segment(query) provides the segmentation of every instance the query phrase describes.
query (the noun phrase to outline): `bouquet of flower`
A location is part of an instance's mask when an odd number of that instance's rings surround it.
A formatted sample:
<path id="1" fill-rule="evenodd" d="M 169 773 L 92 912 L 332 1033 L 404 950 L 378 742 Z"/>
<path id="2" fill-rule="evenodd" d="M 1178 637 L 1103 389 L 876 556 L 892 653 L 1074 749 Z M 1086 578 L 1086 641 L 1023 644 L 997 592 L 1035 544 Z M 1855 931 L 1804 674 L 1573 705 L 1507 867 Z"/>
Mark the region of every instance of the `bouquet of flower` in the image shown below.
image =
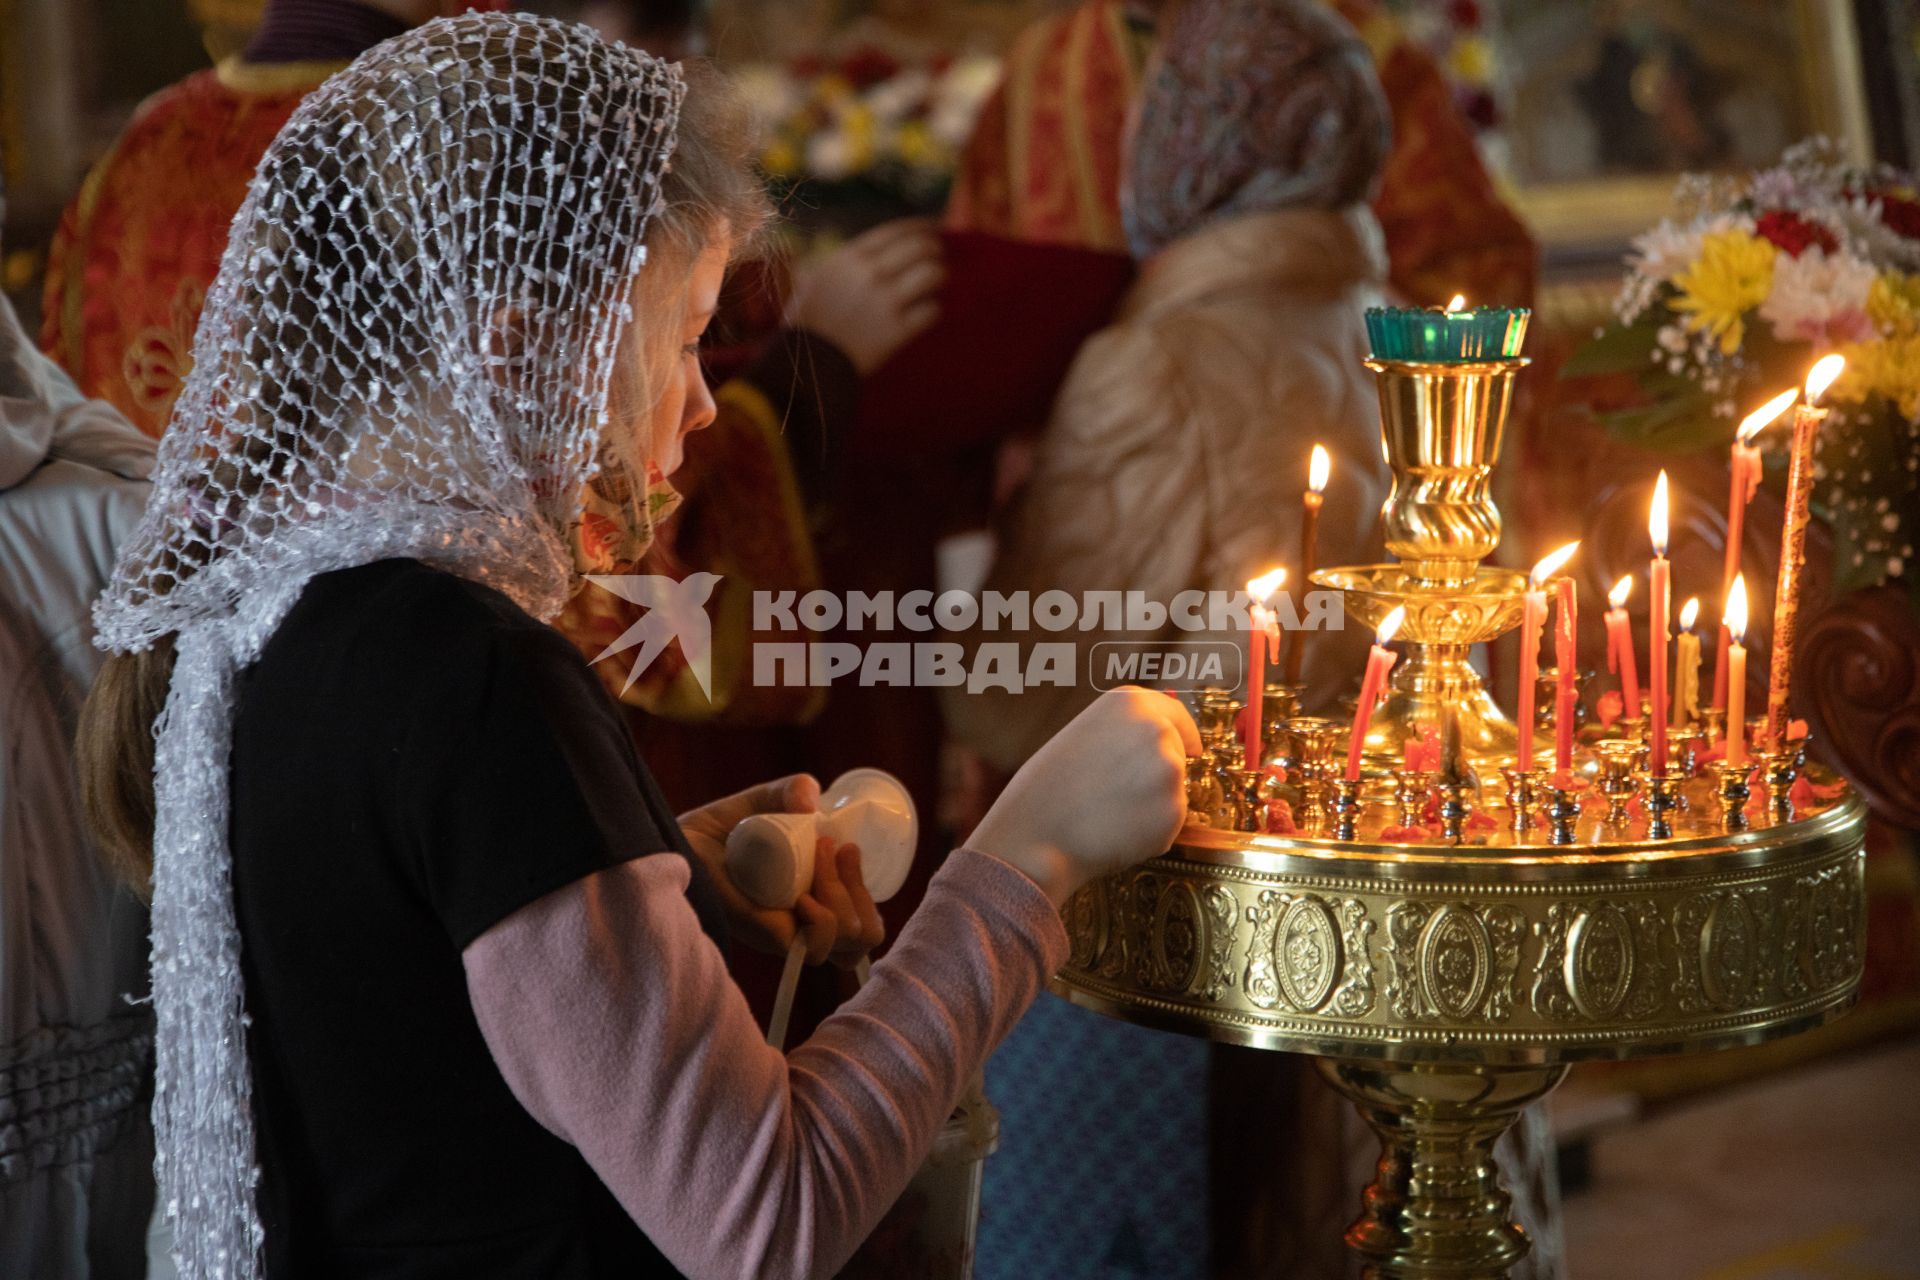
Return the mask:
<path id="1" fill-rule="evenodd" d="M 775 185 L 790 188 L 805 182 L 810 200 L 885 200 L 922 212 L 936 212 L 944 202 L 960 152 L 970 134 L 978 112 L 999 78 L 999 60 L 986 56 L 967 56 L 908 66 L 875 49 L 863 49 L 833 63 L 807 58 L 788 66 L 763 65 L 744 69 L 736 77 L 755 114 L 759 135 L 759 164 Z"/>
<path id="2" fill-rule="evenodd" d="M 1827 398 L 1834 410 L 1823 430 L 1816 459 L 1815 504 L 1834 528 L 1838 553 L 1834 588 L 1845 591 L 1907 576 L 1920 500 L 1920 194 L 1910 173 L 1848 165 L 1832 144 L 1817 138 L 1789 151 L 1778 166 L 1741 179 L 1688 177 L 1679 188 L 1680 214 L 1634 240 L 1616 320 L 1568 362 L 1563 377 L 1632 373 L 1643 395 L 1641 403 L 1601 415 L 1615 434 L 1652 447 L 1684 450 L 1726 444 L 1733 418 L 1802 379 L 1815 357 L 1834 350 L 1847 357 L 1846 373 Z"/>

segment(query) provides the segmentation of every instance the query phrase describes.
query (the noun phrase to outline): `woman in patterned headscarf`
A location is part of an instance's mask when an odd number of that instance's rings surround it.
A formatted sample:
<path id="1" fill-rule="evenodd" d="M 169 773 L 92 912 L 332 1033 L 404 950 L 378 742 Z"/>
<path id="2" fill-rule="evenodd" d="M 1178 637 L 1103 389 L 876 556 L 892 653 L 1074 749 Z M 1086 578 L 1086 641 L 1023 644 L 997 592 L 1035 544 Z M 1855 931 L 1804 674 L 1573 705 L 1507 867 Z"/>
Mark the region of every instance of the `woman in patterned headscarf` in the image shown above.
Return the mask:
<path id="1" fill-rule="evenodd" d="M 1385 494 L 1374 383 L 1364 367 L 1363 309 L 1382 295 L 1388 271 L 1379 223 L 1369 208 L 1389 146 L 1389 111 L 1365 45 L 1345 22 L 1313 0 L 1193 0 L 1167 16 L 1129 134 L 1120 197 L 1125 235 L 1142 271 L 1115 324 L 1082 349 L 1040 442 L 1032 478 L 1005 521 L 989 591 L 1141 592 L 1165 605 L 1185 590 L 1235 591 L 1298 545 L 1299 495 L 1311 444 L 1326 444 L 1336 460 L 1319 532 L 1323 558 L 1350 563 L 1379 558 L 1373 519 Z M 1007 1116 L 1008 1151 L 986 1188 L 990 1198 L 1013 1191 L 1047 1239 L 1015 1240 L 1019 1221 L 986 1205 L 981 1266 L 1066 1275 L 1069 1259 L 1138 1252 L 1153 1275 L 1332 1276 L 1350 1266 L 1339 1239 L 1378 1148 L 1356 1116 L 1294 1059 L 1151 1035 L 1050 1002 L 1035 1009 L 999 1056 L 989 1088 Z M 996 767 L 1012 769 L 1091 696 L 1083 687 L 951 698 L 955 730 Z M 1313 635 L 1306 651 L 1306 686 L 1326 704 L 1350 686 L 1367 638 L 1355 628 Z M 1079 1169 L 1051 1164 L 1049 1152 L 1085 1149 L 1071 1125 L 1114 1127 L 1110 1099 L 1123 1096 L 1152 1126 L 1125 1134 L 1130 1159 Z M 1195 637 L 1169 628 L 1160 633 L 1077 631 L 1083 653 L 1116 639 L 1169 646 Z M 1050 1074 L 1044 1106 L 1022 1113 L 1041 1071 Z M 1063 1067 L 1051 1047 L 1073 1042 L 1084 1068 Z M 1191 1243 L 1213 1225 L 1212 1266 Z M 1221 1120 L 1207 1171 L 1208 1105 Z M 1099 1082 L 1060 1080 L 1077 1068 L 1101 1073 Z M 1036 1186 L 1009 1186 L 1028 1167 Z M 1053 1195 L 1072 1215 L 1048 1213 Z"/>

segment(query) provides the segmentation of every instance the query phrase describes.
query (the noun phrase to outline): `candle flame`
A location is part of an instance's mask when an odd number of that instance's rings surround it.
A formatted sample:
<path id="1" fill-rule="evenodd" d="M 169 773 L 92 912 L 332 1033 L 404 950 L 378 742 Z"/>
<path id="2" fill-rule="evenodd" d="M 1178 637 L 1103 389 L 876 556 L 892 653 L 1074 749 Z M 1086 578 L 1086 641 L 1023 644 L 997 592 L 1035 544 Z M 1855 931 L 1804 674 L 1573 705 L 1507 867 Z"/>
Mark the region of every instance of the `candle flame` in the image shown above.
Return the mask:
<path id="1" fill-rule="evenodd" d="M 1287 581 L 1287 570 L 1283 567 L 1277 567 L 1249 581 L 1246 585 L 1247 592 L 1256 604 L 1266 605 Z"/>
<path id="2" fill-rule="evenodd" d="M 1466 300 L 1463 294 L 1456 293 L 1449 302 L 1444 310 L 1448 313 L 1455 313 L 1465 309 Z"/>
<path id="3" fill-rule="evenodd" d="M 1581 543 L 1577 540 L 1562 546 L 1541 559 L 1533 568 L 1530 575 L 1532 585 L 1537 590 L 1573 557 Z"/>
<path id="4" fill-rule="evenodd" d="M 1309 477 L 1309 490 L 1316 494 L 1323 493 L 1330 477 L 1331 460 L 1330 455 L 1323 445 L 1316 443 L 1313 447 L 1311 453 Z"/>
<path id="5" fill-rule="evenodd" d="M 1631 574 L 1621 578 L 1610 591 L 1608 597 L 1610 605 L 1616 609 L 1624 608 L 1633 588 L 1633 578 Z"/>
<path id="6" fill-rule="evenodd" d="M 1405 605 L 1401 605 L 1394 608 L 1382 621 L 1376 631 L 1376 645 L 1386 646 L 1399 631 L 1404 621 L 1406 613 Z"/>
<path id="7" fill-rule="evenodd" d="M 1656 557 L 1665 557 L 1669 540 L 1669 489 L 1667 473 L 1663 469 L 1659 474 L 1654 491 L 1649 516 L 1649 532 Z"/>
<path id="8" fill-rule="evenodd" d="M 1742 445 L 1750 445 L 1752 440 L 1760 431 L 1773 422 L 1790 407 L 1798 397 L 1800 391 L 1796 388 L 1784 392 L 1769 401 L 1744 419 L 1737 430 L 1736 439 Z"/>
<path id="9" fill-rule="evenodd" d="M 1725 623 L 1734 644 L 1743 643 L 1748 621 L 1748 607 L 1747 594 L 1743 574 L 1737 574 L 1729 591 L 1724 616 Z"/>
<path id="10" fill-rule="evenodd" d="M 1833 353 L 1817 361 L 1809 372 L 1805 384 L 1805 393 L 1809 405 L 1816 404 L 1844 370 L 1846 362 L 1842 355 Z"/>
<path id="11" fill-rule="evenodd" d="M 1682 630 L 1691 631 L 1697 620 L 1701 603 L 1697 597 L 1689 597 L 1682 608 L 1679 619 Z"/>

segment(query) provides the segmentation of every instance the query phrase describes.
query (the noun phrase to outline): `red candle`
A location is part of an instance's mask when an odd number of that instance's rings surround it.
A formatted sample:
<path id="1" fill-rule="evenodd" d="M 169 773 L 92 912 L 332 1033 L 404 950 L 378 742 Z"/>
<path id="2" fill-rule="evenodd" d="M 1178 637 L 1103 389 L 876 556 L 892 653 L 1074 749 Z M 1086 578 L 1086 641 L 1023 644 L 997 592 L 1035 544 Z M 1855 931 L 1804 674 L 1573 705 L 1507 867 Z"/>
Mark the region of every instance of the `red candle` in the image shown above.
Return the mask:
<path id="1" fill-rule="evenodd" d="M 1279 635 L 1276 615 L 1266 602 L 1283 586 L 1287 576 L 1285 568 L 1277 568 L 1247 583 L 1247 591 L 1251 598 L 1247 693 L 1243 713 L 1243 736 L 1246 766 L 1258 769 L 1264 761 L 1262 736 L 1266 661 L 1274 657 Z"/>
<path id="2" fill-rule="evenodd" d="M 1745 712 L 1747 656 L 1744 641 L 1748 618 L 1748 604 L 1743 574 L 1736 574 L 1725 608 L 1724 625 L 1731 638 L 1729 650 L 1729 681 L 1727 693 L 1727 739 L 1726 758 L 1729 766 L 1736 767 L 1747 763 L 1745 732 Z"/>
<path id="3" fill-rule="evenodd" d="M 1649 528 L 1654 554 L 1650 567 L 1649 646 L 1649 685 L 1652 704 L 1650 712 L 1650 770 L 1657 775 L 1664 774 L 1667 766 L 1668 734 L 1668 662 L 1670 589 L 1670 567 L 1666 557 L 1668 542 L 1668 478 L 1663 469 L 1658 476 L 1650 509 Z"/>
<path id="4" fill-rule="evenodd" d="M 1556 659 L 1558 674 L 1555 721 L 1556 729 L 1556 770 L 1570 770 L 1578 690 L 1577 682 L 1576 585 L 1572 577 L 1561 577 L 1558 582 L 1558 611 L 1556 637 Z"/>
<path id="5" fill-rule="evenodd" d="M 1401 626 L 1405 615 L 1405 606 L 1398 606 L 1388 614 L 1377 629 L 1375 645 L 1371 648 L 1356 709 L 1345 778 L 1351 781 L 1360 780 L 1362 759 L 1367 729 L 1372 713 L 1385 691 L 1386 679 L 1396 660 L 1396 654 L 1386 647 Z"/>
<path id="6" fill-rule="evenodd" d="M 1624 705 L 1623 715 L 1629 719 L 1638 719 L 1640 715 L 1640 692 L 1635 648 L 1631 633 L 1629 616 L 1625 606 L 1633 584 L 1633 578 L 1629 575 L 1619 580 L 1609 594 L 1610 609 L 1604 615 L 1608 636 L 1608 669 L 1619 677 Z"/>
<path id="7" fill-rule="evenodd" d="M 1317 563 L 1317 524 L 1330 474 L 1330 455 L 1323 445 L 1315 444 L 1311 450 L 1308 487 L 1303 494 L 1303 503 L 1300 548 L 1300 562 L 1302 575 L 1300 592 L 1311 590 L 1311 578 Z M 1304 628 L 1296 630 L 1288 647 L 1284 677 L 1286 683 L 1296 684 L 1300 682 L 1306 635 Z"/>
<path id="8" fill-rule="evenodd" d="M 1730 592 L 1734 578 L 1739 575 L 1745 511 L 1762 479 L 1761 452 L 1749 442 L 1789 408 L 1798 395 L 1797 387 L 1781 394 L 1744 419 L 1737 431 L 1731 454 L 1731 482 L 1727 523 L 1728 527 L 1723 588 Z M 1727 706 L 1729 631 L 1723 622 L 1718 637 L 1712 706 L 1720 708 Z"/>
<path id="9" fill-rule="evenodd" d="M 1532 769 L 1536 687 L 1538 682 L 1539 648 L 1547 616 L 1546 581 L 1573 556 L 1579 545 L 1577 541 L 1565 545 L 1545 557 L 1534 566 L 1529 576 L 1530 588 L 1525 594 L 1521 637 L 1520 678 L 1517 701 L 1518 711 L 1518 740 L 1517 763 L 1521 769 Z"/>

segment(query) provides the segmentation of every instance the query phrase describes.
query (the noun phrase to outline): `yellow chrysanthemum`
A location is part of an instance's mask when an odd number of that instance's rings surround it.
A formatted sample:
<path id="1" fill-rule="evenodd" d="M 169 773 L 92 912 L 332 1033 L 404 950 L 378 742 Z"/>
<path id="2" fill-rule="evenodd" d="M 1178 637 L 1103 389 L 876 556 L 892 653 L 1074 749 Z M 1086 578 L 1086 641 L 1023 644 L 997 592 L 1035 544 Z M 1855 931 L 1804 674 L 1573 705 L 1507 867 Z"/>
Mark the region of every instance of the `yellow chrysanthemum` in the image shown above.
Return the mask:
<path id="1" fill-rule="evenodd" d="M 1920 275 L 1911 275 L 1889 270 L 1875 280 L 1868 294 L 1867 309 L 1869 317 L 1880 332 L 1890 336 L 1908 336 L 1920 331 Z"/>
<path id="2" fill-rule="evenodd" d="M 812 92 L 815 99 L 828 104 L 843 102 L 856 96 L 854 86 L 846 77 L 836 72 L 830 72 L 819 77 L 814 82 Z"/>
<path id="3" fill-rule="evenodd" d="M 1837 399 L 1856 403 L 1874 394 L 1883 396 L 1896 405 L 1903 416 L 1910 420 L 1920 420 L 1920 335 L 1909 335 L 1843 347 L 1847 361 L 1846 370 L 1833 392 Z"/>
<path id="4" fill-rule="evenodd" d="M 902 162 L 917 169 L 935 170 L 947 167 L 949 158 L 945 147 L 923 120 L 909 120 L 900 125 L 894 136 L 894 148 Z"/>
<path id="5" fill-rule="evenodd" d="M 779 136 L 770 141 L 763 150 L 760 157 L 761 167 L 767 175 L 777 178 L 789 178 L 798 174 L 802 164 L 802 157 L 799 148 L 787 136 Z"/>
<path id="6" fill-rule="evenodd" d="M 1744 341 L 1746 313 L 1762 304 L 1770 293 L 1777 250 L 1771 243 L 1743 230 L 1731 229 L 1704 236 L 1698 258 L 1673 278 L 1680 293 L 1671 306 L 1685 315 L 1686 328 L 1713 336 L 1724 355 L 1736 354 Z"/>
<path id="7" fill-rule="evenodd" d="M 1484 37 L 1470 36 L 1457 41 L 1450 52 L 1449 61 L 1454 75 L 1463 82 L 1473 85 L 1484 85 L 1491 80 L 1494 62 L 1492 47 Z"/>

